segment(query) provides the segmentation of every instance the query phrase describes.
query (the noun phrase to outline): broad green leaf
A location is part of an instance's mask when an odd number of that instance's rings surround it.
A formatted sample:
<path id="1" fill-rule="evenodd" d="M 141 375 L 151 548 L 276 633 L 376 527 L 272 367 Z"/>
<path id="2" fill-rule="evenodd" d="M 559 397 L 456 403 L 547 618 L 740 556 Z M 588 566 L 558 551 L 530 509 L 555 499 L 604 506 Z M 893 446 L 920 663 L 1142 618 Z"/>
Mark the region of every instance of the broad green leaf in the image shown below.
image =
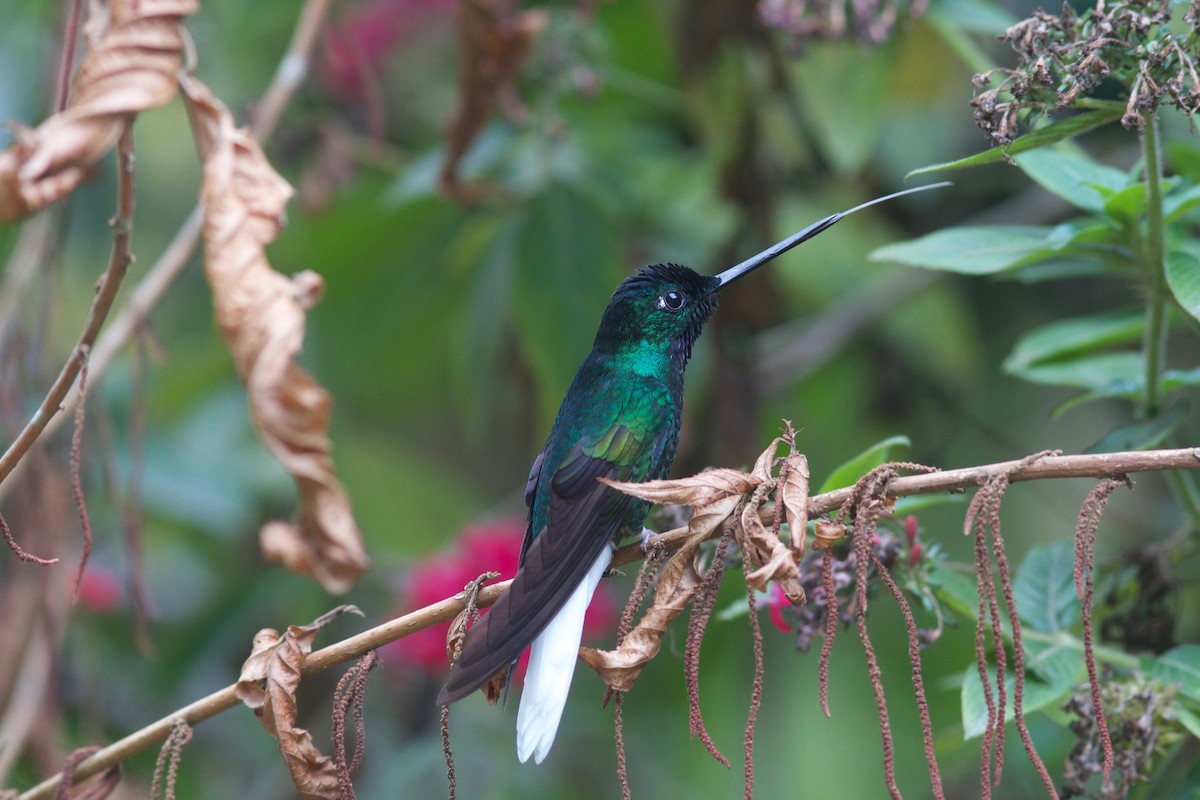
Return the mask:
<path id="1" fill-rule="evenodd" d="M 1194 737 L 1200 738 L 1200 716 L 1188 709 L 1180 705 L 1175 705 L 1174 712 L 1177 719 Z"/>
<path id="2" fill-rule="evenodd" d="M 1043 147 L 1083 133 L 1120 118 L 1124 109 L 1118 104 L 1112 107 L 1107 107 L 1052 122 L 1014 140 L 1010 145 L 996 148 L 971 156 L 918 169 L 910 172 L 905 176 L 906 180 L 914 176 L 932 172 L 963 168 L 1000 162 L 1017 155 Z"/>
<path id="3" fill-rule="evenodd" d="M 1013 587 L 1018 614 L 1023 623 L 1034 630 L 1045 633 L 1051 633 L 1067 629 L 1079 619 L 1080 603 L 1075 593 L 1074 576 L 1074 541 L 1065 539 L 1052 544 L 1039 546 L 1030 550 L 1017 572 Z"/>
<path id="4" fill-rule="evenodd" d="M 1174 170 L 1188 177 L 1193 181 L 1200 182 L 1200 148 L 1191 136 L 1184 138 L 1172 138 L 1164 143 L 1164 148 L 1167 153 L 1169 163 Z"/>
<path id="5" fill-rule="evenodd" d="M 950 569 L 942 564 L 934 564 L 929 571 L 929 582 L 945 605 L 964 619 L 973 620 L 977 619 L 979 598 L 977 584 L 974 578 L 964 573 Z"/>
<path id="6" fill-rule="evenodd" d="M 1151 419 L 1138 421 L 1116 428 L 1094 444 L 1086 449 L 1085 453 L 1096 453 L 1129 451 L 1147 449 L 1159 445 L 1188 418 L 1189 404 L 1186 400 L 1179 399 L 1167 411 Z"/>
<path id="7" fill-rule="evenodd" d="M 1095 212 L 1102 211 L 1108 198 L 1128 185 L 1129 179 L 1126 173 L 1099 163 L 1080 151 L 1055 148 L 1022 154 L 1014 159 L 1019 167 L 1033 180 L 1047 190 L 1081 209 Z"/>
<path id="8" fill-rule="evenodd" d="M 915 513 L 931 507 L 949 504 L 962 504 L 966 502 L 965 494 L 938 493 L 915 495 L 896 499 L 893 512 L 897 516 Z"/>
<path id="9" fill-rule="evenodd" d="M 997 273 L 1035 260 L 1040 256 L 1049 255 L 1048 238 L 1054 229 L 1044 226 L 988 226 L 947 228 L 910 241 L 890 244 L 873 251 L 868 258 L 875 261 L 891 261 L 910 266 L 943 270 L 965 274 L 980 275 Z"/>
<path id="10" fill-rule="evenodd" d="M 1164 218 L 1169 222 L 1177 220 L 1200 203 L 1200 185 L 1190 185 L 1165 197 L 1163 203 Z"/>
<path id="11" fill-rule="evenodd" d="M 963 674 L 961 693 L 961 707 L 963 719 L 964 739 L 970 739 L 982 736 L 987 726 L 988 718 L 986 701 L 977 669 L 972 665 Z M 1024 716 L 1028 717 L 1032 713 L 1047 706 L 1064 697 L 1067 691 L 1050 685 L 1027 674 L 1024 683 L 1023 706 Z M 1004 718 L 1006 723 L 1016 719 L 1012 699 L 1015 688 L 1015 679 L 1010 670 L 1006 677 L 1005 683 L 1007 700 Z M 988 674 L 995 698 L 996 676 L 994 668 L 988 668 Z"/>
<path id="12" fill-rule="evenodd" d="M 1146 207 L 1145 183 L 1137 183 L 1113 193 L 1105 202 L 1103 210 L 1106 215 L 1123 222 L 1129 223 L 1138 219 L 1144 214 Z"/>
<path id="13" fill-rule="evenodd" d="M 898 447 L 908 448 L 912 445 L 908 437 L 900 435 L 891 437 L 875 444 L 837 467 L 828 477 L 817 492 L 819 494 L 850 486 L 873 469 L 891 460 L 891 452 Z"/>
<path id="14" fill-rule="evenodd" d="M 1167 283 L 1173 294 L 1183 309 L 1195 318 L 1200 319 L 1200 260 L 1190 254 L 1176 251 L 1167 255 L 1165 261 Z"/>
<path id="15" fill-rule="evenodd" d="M 1160 678 L 1164 683 L 1179 684 L 1181 693 L 1200 702 L 1200 644 L 1183 644 L 1156 657 L 1141 657 L 1140 662 L 1140 669 L 1150 676 Z"/>
<path id="16" fill-rule="evenodd" d="M 1141 341 L 1144 325 L 1143 312 L 1139 309 L 1122 309 L 1099 314 L 1065 319 L 1042 326 L 1024 334 L 1018 341 L 1002 366 L 1009 373 L 1021 375 L 1030 367 L 1118 345 Z"/>
<path id="17" fill-rule="evenodd" d="M 1015 374 L 1030 382 L 1048 385 L 1074 387 L 1090 389 L 1101 389 L 1115 385 L 1123 385 L 1140 378 L 1143 370 L 1143 360 L 1141 354 L 1132 352 L 1118 352 L 1088 355 L 1030 366 Z"/>
<path id="18" fill-rule="evenodd" d="M 1080 648 L 1067 644 L 1050 644 L 1042 642 L 1027 640 L 1025 644 L 1025 665 L 1027 670 L 1035 674 L 1049 686 L 1064 693 L 1075 685 L 1077 676 L 1083 666 L 1083 657 Z"/>
<path id="19" fill-rule="evenodd" d="M 1073 397 L 1056 407 L 1051 416 L 1057 417 L 1071 409 L 1093 400 L 1119 398 L 1129 399 L 1138 397 L 1142 393 L 1144 385 L 1144 375 L 1139 375 L 1129 380 L 1116 382 L 1084 392 Z M 1189 370 L 1165 370 L 1160 377 L 1160 389 L 1164 394 L 1185 387 L 1200 386 L 1200 367 Z"/>

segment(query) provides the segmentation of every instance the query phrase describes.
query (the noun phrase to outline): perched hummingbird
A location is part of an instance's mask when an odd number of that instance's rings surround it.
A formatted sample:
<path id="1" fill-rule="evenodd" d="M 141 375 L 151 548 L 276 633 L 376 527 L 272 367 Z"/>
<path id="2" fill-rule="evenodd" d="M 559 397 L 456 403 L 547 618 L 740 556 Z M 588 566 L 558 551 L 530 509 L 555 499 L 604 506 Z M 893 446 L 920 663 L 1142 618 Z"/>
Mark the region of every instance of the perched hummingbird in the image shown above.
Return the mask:
<path id="1" fill-rule="evenodd" d="M 710 277 L 676 264 L 649 265 L 621 283 L 604 311 L 594 343 L 565 396 L 544 449 L 534 461 L 524 493 L 529 512 L 518 573 L 491 609 L 468 633 L 459 659 L 453 664 L 437 702 L 443 706 L 467 696 L 508 667 L 509 673 L 523 650 L 533 644 L 517 719 L 517 745 L 519 760 L 542 762 L 553 744 L 575 668 L 586 610 L 599 582 L 609 566 L 619 538 L 640 530 L 651 504 L 608 487 L 597 478 L 639 482 L 666 477 L 673 462 L 679 438 L 685 370 L 697 338 L 717 307 L 717 292 L 739 278 L 826 229 L 846 215 L 881 201 L 946 184 L 935 184 L 892 194 L 825 218 L 730 269 Z"/>

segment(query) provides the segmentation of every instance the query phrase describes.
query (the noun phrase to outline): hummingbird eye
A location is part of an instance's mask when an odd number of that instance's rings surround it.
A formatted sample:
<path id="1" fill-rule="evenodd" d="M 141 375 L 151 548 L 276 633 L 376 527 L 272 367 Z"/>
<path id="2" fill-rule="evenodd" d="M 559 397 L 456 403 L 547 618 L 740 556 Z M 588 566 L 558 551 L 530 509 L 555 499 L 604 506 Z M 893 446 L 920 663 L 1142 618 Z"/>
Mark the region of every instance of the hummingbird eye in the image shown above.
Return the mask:
<path id="1" fill-rule="evenodd" d="M 685 299 L 683 294 L 677 291 L 672 290 L 659 296 L 657 304 L 660 309 L 666 309 L 672 311 L 678 311 L 684 304 Z"/>

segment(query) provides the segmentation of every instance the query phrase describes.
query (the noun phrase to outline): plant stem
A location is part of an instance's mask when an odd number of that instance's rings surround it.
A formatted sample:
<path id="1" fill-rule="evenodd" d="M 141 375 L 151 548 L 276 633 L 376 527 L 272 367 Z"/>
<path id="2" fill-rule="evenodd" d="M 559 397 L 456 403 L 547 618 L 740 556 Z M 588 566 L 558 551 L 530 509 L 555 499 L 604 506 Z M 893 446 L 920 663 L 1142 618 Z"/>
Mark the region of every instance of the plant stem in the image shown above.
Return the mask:
<path id="1" fill-rule="evenodd" d="M 1167 334 L 1164 254 L 1165 230 L 1162 200 L 1162 170 L 1157 122 L 1152 112 L 1143 115 L 1145 125 L 1142 141 L 1145 168 L 1146 200 L 1146 228 L 1142 251 L 1142 257 L 1147 279 L 1146 319 L 1143 347 L 1145 362 L 1145 385 L 1141 415 L 1145 419 L 1155 418 L 1160 412 L 1159 381 L 1165 358 L 1165 343 Z"/>

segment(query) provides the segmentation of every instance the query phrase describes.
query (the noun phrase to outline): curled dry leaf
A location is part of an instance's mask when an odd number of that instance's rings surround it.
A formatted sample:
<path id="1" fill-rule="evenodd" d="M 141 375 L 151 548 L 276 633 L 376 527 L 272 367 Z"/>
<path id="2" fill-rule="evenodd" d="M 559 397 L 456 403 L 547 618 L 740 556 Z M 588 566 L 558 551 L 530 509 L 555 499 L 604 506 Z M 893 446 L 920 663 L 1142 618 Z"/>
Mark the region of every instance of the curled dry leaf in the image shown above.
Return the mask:
<path id="1" fill-rule="evenodd" d="M 0 221 L 18 220 L 71 193 L 94 163 L 114 146 L 124 125 L 139 112 L 165 104 L 174 96 L 184 46 L 181 19 L 196 12 L 197 0 L 110 0 L 108 4 L 92 3 L 92 16 L 84 30 L 90 47 L 76 75 L 68 106 L 33 129 L 18 129 L 15 144 L 0 154 Z"/>
<path id="2" fill-rule="evenodd" d="M 615 650 L 581 648 L 580 655 L 612 689 L 628 692 L 644 667 L 660 650 L 663 637 L 670 622 L 684 611 L 695 595 L 701 581 L 695 562 L 698 547 L 719 527 L 732 517 L 743 498 L 743 492 L 754 491 L 758 482 L 751 476 L 733 469 L 707 470 L 696 476 L 676 481 L 656 481 L 640 484 L 608 482 L 619 490 L 644 499 L 681 497 L 707 501 L 693 503 L 693 513 L 688 526 L 688 535 L 680 547 L 663 566 L 659 575 L 653 602 L 642 618 Z M 678 502 L 669 498 L 655 502 Z"/>
<path id="3" fill-rule="evenodd" d="M 836 523 L 819 519 L 814 522 L 815 531 L 814 536 L 815 540 L 814 547 L 818 549 L 828 549 L 844 538 L 847 532 L 847 525 L 840 523 Z"/>
<path id="4" fill-rule="evenodd" d="M 786 458 L 780 469 L 776 500 L 783 505 L 790 533 L 793 558 L 798 563 L 805 554 L 806 548 L 808 517 L 809 484 L 810 474 L 807 459 L 803 454 L 794 453 Z"/>
<path id="5" fill-rule="evenodd" d="M 255 713 L 265 730 L 277 739 L 295 786 L 307 797 L 338 800 L 342 797 L 337 767 L 332 759 L 320 753 L 307 730 L 297 727 L 296 693 L 299 687 L 305 657 L 310 653 L 318 631 L 336 617 L 347 612 L 363 615 L 354 605 L 343 605 L 334 609 L 307 625 L 291 625 L 282 636 L 273 629 L 262 629 L 254 637 L 251 654 L 244 663 L 236 687 L 237 697 Z"/>
<path id="6" fill-rule="evenodd" d="M 230 349 L 247 390 L 253 421 L 266 446 L 296 480 L 301 505 L 295 521 L 267 523 L 259 539 L 265 556 L 303 574 L 312 575 L 328 592 L 344 593 L 370 565 L 344 489 L 334 473 L 328 430 L 332 402 L 328 393 L 294 362 L 305 335 L 305 311 L 320 294 L 320 277 L 305 271 L 290 279 L 272 269 L 262 250 L 279 232 L 291 187 L 275 172 L 247 130 L 236 128 L 229 110 L 199 81 L 185 76 L 180 78 L 203 168 L 205 270 L 212 288 L 217 324 Z"/>
<path id="7" fill-rule="evenodd" d="M 760 478 L 737 470 L 725 468 L 717 468 L 704 471 L 694 476 L 675 480 L 657 480 L 640 483 L 614 481 L 604 478 L 598 479 L 628 495 L 660 504 L 668 503 L 692 506 L 696 512 L 730 497 L 739 497 L 754 490 L 764 481 Z"/>

